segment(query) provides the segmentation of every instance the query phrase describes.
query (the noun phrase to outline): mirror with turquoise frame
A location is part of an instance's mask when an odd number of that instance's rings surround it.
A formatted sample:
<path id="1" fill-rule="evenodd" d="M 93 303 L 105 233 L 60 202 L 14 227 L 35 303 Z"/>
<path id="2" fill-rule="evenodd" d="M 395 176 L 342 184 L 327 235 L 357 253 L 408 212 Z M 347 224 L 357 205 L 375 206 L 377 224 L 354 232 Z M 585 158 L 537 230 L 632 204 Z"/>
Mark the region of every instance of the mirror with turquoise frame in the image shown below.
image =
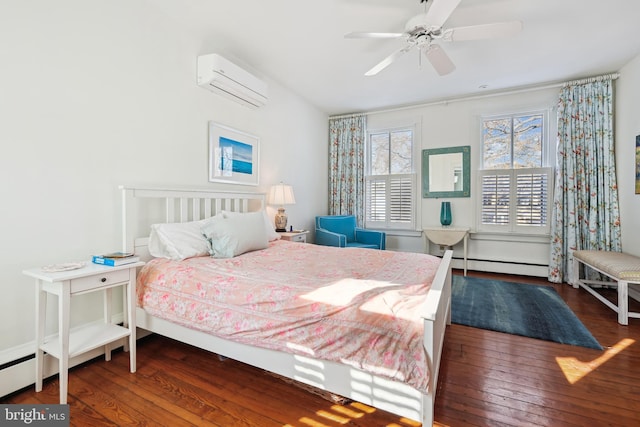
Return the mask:
<path id="1" fill-rule="evenodd" d="M 422 194 L 423 198 L 441 198 L 470 197 L 470 146 L 461 146 L 459 147 L 452 147 L 428 149 L 422 150 Z"/>

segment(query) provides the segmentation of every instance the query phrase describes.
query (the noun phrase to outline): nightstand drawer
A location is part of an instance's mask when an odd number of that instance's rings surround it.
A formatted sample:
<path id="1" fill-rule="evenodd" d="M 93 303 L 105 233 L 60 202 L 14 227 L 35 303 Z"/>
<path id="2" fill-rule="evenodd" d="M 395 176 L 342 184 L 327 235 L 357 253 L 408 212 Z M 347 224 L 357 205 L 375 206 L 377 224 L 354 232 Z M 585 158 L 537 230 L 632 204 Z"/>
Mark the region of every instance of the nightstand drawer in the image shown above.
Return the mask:
<path id="1" fill-rule="evenodd" d="M 298 242 L 302 242 L 305 243 L 306 241 L 306 235 L 305 233 L 301 233 L 293 236 L 291 236 L 290 241 Z"/>
<path id="2" fill-rule="evenodd" d="M 308 233 L 308 231 L 300 230 L 296 231 L 286 232 L 278 232 L 282 240 L 283 240 L 302 243 L 306 243 L 306 236 Z"/>
<path id="3" fill-rule="evenodd" d="M 75 279 L 71 279 L 71 294 L 72 294 L 102 287 L 108 287 L 118 283 L 128 281 L 130 276 L 129 269 L 121 269 L 123 270 L 118 270 Z"/>

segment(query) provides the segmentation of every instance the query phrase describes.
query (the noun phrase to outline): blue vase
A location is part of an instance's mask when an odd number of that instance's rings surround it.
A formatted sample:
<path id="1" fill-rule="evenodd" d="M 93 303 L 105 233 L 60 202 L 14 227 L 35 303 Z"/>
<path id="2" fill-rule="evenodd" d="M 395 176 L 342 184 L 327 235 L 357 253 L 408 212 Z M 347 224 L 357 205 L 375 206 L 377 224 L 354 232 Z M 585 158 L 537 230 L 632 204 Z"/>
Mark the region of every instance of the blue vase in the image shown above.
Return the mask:
<path id="1" fill-rule="evenodd" d="M 443 226 L 447 226 L 451 225 L 452 221 L 452 217 L 451 208 L 450 202 L 444 200 L 441 204 L 440 221 Z"/>

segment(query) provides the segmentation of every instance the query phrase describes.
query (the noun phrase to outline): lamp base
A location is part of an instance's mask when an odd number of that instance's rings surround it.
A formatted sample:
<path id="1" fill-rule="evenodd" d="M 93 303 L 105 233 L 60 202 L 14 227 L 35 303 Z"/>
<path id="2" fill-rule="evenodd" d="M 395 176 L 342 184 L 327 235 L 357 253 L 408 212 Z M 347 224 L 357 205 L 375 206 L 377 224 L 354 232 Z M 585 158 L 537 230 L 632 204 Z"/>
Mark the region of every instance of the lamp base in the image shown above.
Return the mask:
<path id="1" fill-rule="evenodd" d="M 288 218 L 283 207 L 280 207 L 277 212 L 275 216 L 275 227 L 276 231 L 281 232 L 287 231 L 286 230 Z"/>
<path id="2" fill-rule="evenodd" d="M 281 229 L 276 228 L 276 230 L 274 231 L 279 232 L 286 232 L 287 230 L 283 228 Z"/>

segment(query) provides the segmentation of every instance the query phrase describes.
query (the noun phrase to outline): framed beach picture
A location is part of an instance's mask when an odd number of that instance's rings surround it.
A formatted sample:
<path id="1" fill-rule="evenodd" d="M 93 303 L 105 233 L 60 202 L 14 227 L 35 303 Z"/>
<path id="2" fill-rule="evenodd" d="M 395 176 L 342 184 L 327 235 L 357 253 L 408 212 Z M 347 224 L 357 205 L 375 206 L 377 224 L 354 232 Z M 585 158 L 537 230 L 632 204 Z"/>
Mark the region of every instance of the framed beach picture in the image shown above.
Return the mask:
<path id="1" fill-rule="evenodd" d="M 209 181 L 246 185 L 258 185 L 259 169 L 259 137 L 210 121 L 209 126 Z"/>

